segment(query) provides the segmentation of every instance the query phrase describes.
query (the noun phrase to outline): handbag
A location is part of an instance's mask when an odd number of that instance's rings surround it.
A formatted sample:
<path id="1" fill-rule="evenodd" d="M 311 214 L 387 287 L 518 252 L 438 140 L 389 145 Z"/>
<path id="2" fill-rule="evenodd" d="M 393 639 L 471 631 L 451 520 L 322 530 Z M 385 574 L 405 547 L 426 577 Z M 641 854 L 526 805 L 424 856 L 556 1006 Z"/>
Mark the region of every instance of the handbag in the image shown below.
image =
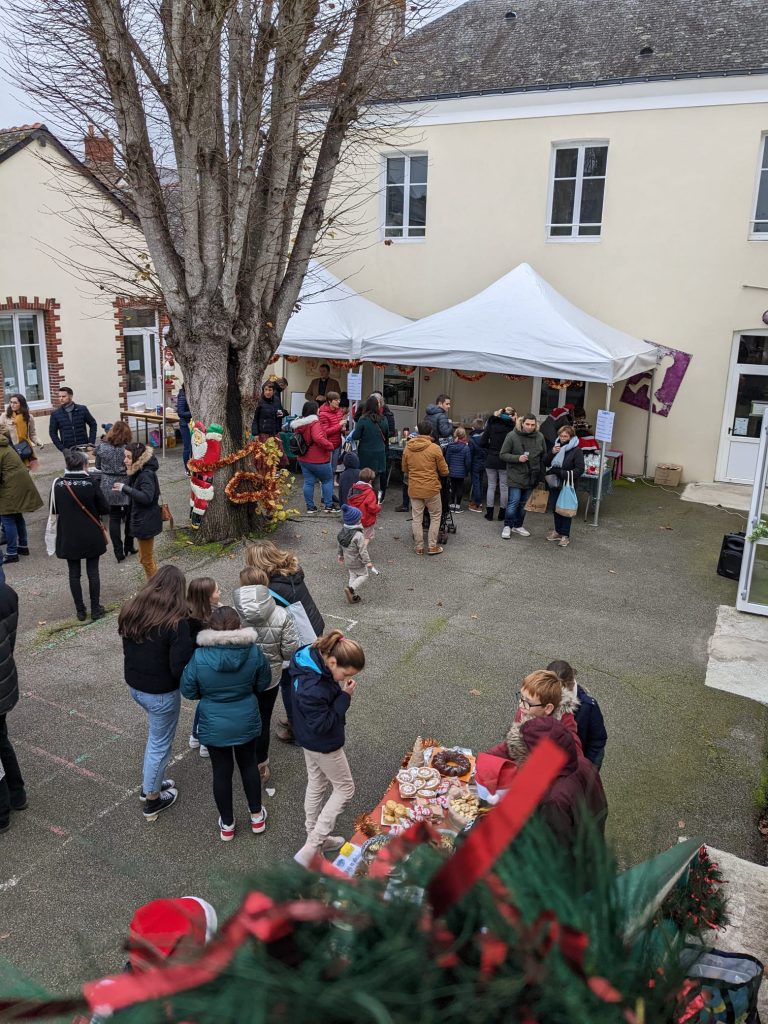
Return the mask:
<path id="1" fill-rule="evenodd" d="M 12 446 L 22 460 L 25 461 L 34 459 L 34 452 L 30 443 L 25 439 Z"/>
<path id="2" fill-rule="evenodd" d="M 573 472 L 568 471 L 566 482 L 562 488 L 558 497 L 555 511 L 559 515 L 568 518 L 574 517 L 578 511 L 578 498 L 575 490 Z"/>
<path id="3" fill-rule="evenodd" d="M 46 525 L 45 532 L 45 544 L 48 556 L 52 556 L 55 554 L 58 519 L 58 515 L 55 510 L 54 495 L 54 489 L 59 477 L 52 482 L 49 506 L 49 514 Z"/>
<path id="4" fill-rule="evenodd" d="M 161 513 L 161 522 L 170 522 L 172 530 L 174 527 L 174 518 L 170 510 L 168 503 L 162 501 L 160 505 Z"/>
<path id="5" fill-rule="evenodd" d="M 291 616 L 296 627 L 302 645 L 312 644 L 317 638 L 317 635 L 302 604 L 298 601 L 291 603 L 270 589 L 269 592 L 273 597 L 277 601 L 286 609 Z"/>
<path id="6" fill-rule="evenodd" d="M 693 962 L 688 964 L 687 975 L 688 979 L 681 994 L 682 1011 L 676 1014 L 676 1021 L 686 1021 L 690 1024 L 713 1024 L 717 1021 L 738 1021 L 744 1024 L 759 1024 L 757 999 L 763 972 L 763 963 L 755 957 L 745 953 L 726 952 L 715 948 L 703 951 L 700 947 L 686 946 L 682 958 L 683 965 L 693 957 Z"/>
<path id="7" fill-rule="evenodd" d="M 539 484 L 531 493 L 525 505 L 525 512 L 546 513 L 549 495 L 547 488 L 544 484 Z"/>
<path id="8" fill-rule="evenodd" d="M 81 502 L 69 484 L 64 481 L 64 484 L 71 496 L 77 504 L 91 521 L 98 526 L 102 533 L 105 543 L 109 543 L 109 538 L 108 533 L 101 520 L 95 517 Z"/>

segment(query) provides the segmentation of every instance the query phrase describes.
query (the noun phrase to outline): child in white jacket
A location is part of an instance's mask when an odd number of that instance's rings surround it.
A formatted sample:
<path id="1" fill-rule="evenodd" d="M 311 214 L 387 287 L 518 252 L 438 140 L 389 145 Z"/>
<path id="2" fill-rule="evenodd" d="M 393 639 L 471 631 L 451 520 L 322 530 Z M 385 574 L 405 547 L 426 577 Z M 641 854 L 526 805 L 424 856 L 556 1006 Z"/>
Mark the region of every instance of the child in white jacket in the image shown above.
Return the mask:
<path id="1" fill-rule="evenodd" d="M 271 716 L 278 693 L 282 667 L 302 645 L 293 618 L 287 609 L 277 604 L 268 588 L 269 580 L 264 571 L 251 567 L 246 567 L 240 571 L 240 587 L 234 591 L 233 602 L 242 623 L 253 628 L 258 635 L 258 643 L 270 665 L 272 680 L 269 688 L 257 694 L 262 725 L 262 732 L 257 743 L 257 754 L 262 783 L 266 783 L 270 775 L 268 754 Z"/>
<path id="2" fill-rule="evenodd" d="M 345 566 L 349 574 L 349 581 L 345 589 L 345 595 L 349 603 L 356 603 L 361 601 L 359 590 L 367 580 L 372 566 L 362 524 L 362 513 L 359 508 L 345 504 L 342 506 L 343 520 L 343 529 L 337 534 L 339 563 Z"/>

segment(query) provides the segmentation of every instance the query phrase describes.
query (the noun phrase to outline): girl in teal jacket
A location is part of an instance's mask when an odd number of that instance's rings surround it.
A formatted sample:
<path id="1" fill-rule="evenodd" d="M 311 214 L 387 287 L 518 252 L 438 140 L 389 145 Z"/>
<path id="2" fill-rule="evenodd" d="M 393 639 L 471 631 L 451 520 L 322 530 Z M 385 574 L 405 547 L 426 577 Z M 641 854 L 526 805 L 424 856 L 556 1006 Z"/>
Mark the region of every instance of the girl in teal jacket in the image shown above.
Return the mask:
<path id="1" fill-rule="evenodd" d="M 219 812 L 219 828 L 222 841 L 232 840 L 235 830 L 232 787 L 234 760 L 238 766 L 249 807 L 252 833 L 259 834 L 265 830 L 266 812 L 261 803 L 261 787 L 256 746 L 262 727 L 256 694 L 271 685 L 271 668 L 259 646 L 256 631 L 249 627 L 241 628 L 238 613 L 232 607 L 219 607 L 213 611 L 209 628 L 200 631 L 197 636 L 197 649 L 185 669 L 181 681 L 181 694 L 190 700 L 200 700 L 198 738 L 209 750 L 213 774 L 214 799 Z"/>

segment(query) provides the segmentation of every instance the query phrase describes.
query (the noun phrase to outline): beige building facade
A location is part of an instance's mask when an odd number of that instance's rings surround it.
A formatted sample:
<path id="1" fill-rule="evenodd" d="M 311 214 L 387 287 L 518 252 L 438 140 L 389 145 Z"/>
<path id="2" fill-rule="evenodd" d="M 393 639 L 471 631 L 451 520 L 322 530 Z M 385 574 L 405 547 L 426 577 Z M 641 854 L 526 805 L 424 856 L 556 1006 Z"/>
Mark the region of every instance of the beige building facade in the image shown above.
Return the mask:
<path id="1" fill-rule="evenodd" d="M 690 363 L 667 416 L 651 416 L 649 469 L 661 461 L 682 464 L 685 480 L 750 480 L 759 418 L 768 401 L 768 330 L 762 316 L 768 309 L 768 234 L 755 216 L 768 217 L 768 151 L 768 79 L 747 77 L 641 84 L 518 95 L 445 99 L 407 105 L 408 126 L 395 146 L 371 147 L 365 167 L 357 159 L 355 171 L 368 191 L 344 244 L 356 250 L 335 262 L 332 270 L 367 297 L 407 317 L 422 317 L 470 297 L 525 260 L 568 299 L 592 315 L 635 336 L 691 355 Z M 440 391 L 451 393 L 456 419 L 464 420 L 506 404 L 541 414 L 564 399 L 579 402 L 585 391 L 574 388 L 557 393 L 539 380 L 512 383 L 494 374 L 469 383 L 449 372 L 417 373 L 413 418 Z M 551 231 L 558 152 L 605 148 L 602 203 L 596 234 L 557 236 Z M 427 157 L 426 210 L 423 237 L 388 237 L 386 200 L 388 160 Z M 625 472 L 642 472 L 648 414 L 619 400 L 625 385 L 617 384 L 610 399 L 617 413 L 614 446 L 623 451 Z M 590 384 L 584 401 L 590 423 L 606 401 L 606 387 Z M 376 372 L 376 383 L 398 384 L 397 368 Z M 666 360 L 655 386 L 659 387 L 670 360 Z"/>
<path id="2" fill-rule="evenodd" d="M 63 384 L 73 389 L 76 402 L 88 405 L 98 424 L 113 422 L 130 401 L 138 399 L 153 405 L 162 400 L 161 321 L 158 302 L 146 296 L 125 297 L 141 287 L 132 288 L 125 262 L 112 256 L 104 240 L 126 253 L 144 246 L 131 211 L 42 125 L 0 131 L 0 222 L 3 227 L 0 249 L 0 364 L 2 368 L 2 404 L 12 392 L 24 394 L 36 418 L 40 440 L 47 440 L 49 415 L 58 402 L 58 389 Z M 100 239 L 88 225 L 96 226 Z"/>

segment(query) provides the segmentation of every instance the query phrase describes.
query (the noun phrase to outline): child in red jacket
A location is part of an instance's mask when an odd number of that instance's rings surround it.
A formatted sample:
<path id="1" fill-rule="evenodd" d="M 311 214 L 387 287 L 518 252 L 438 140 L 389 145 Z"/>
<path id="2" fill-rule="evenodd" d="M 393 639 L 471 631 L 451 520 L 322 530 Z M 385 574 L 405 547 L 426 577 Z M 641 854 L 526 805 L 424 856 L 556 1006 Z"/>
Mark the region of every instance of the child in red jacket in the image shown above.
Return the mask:
<path id="1" fill-rule="evenodd" d="M 360 469 L 359 481 L 350 488 L 347 497 L 347 504 L 359 509 L 362 514 L 362 524 L 366 543 L 370 543 L 375 535 L 375 525 L 382 506 L 377 500 L 376 493 L 372 485 L 376 478 L 375 472 L 369 468 Z"/>

